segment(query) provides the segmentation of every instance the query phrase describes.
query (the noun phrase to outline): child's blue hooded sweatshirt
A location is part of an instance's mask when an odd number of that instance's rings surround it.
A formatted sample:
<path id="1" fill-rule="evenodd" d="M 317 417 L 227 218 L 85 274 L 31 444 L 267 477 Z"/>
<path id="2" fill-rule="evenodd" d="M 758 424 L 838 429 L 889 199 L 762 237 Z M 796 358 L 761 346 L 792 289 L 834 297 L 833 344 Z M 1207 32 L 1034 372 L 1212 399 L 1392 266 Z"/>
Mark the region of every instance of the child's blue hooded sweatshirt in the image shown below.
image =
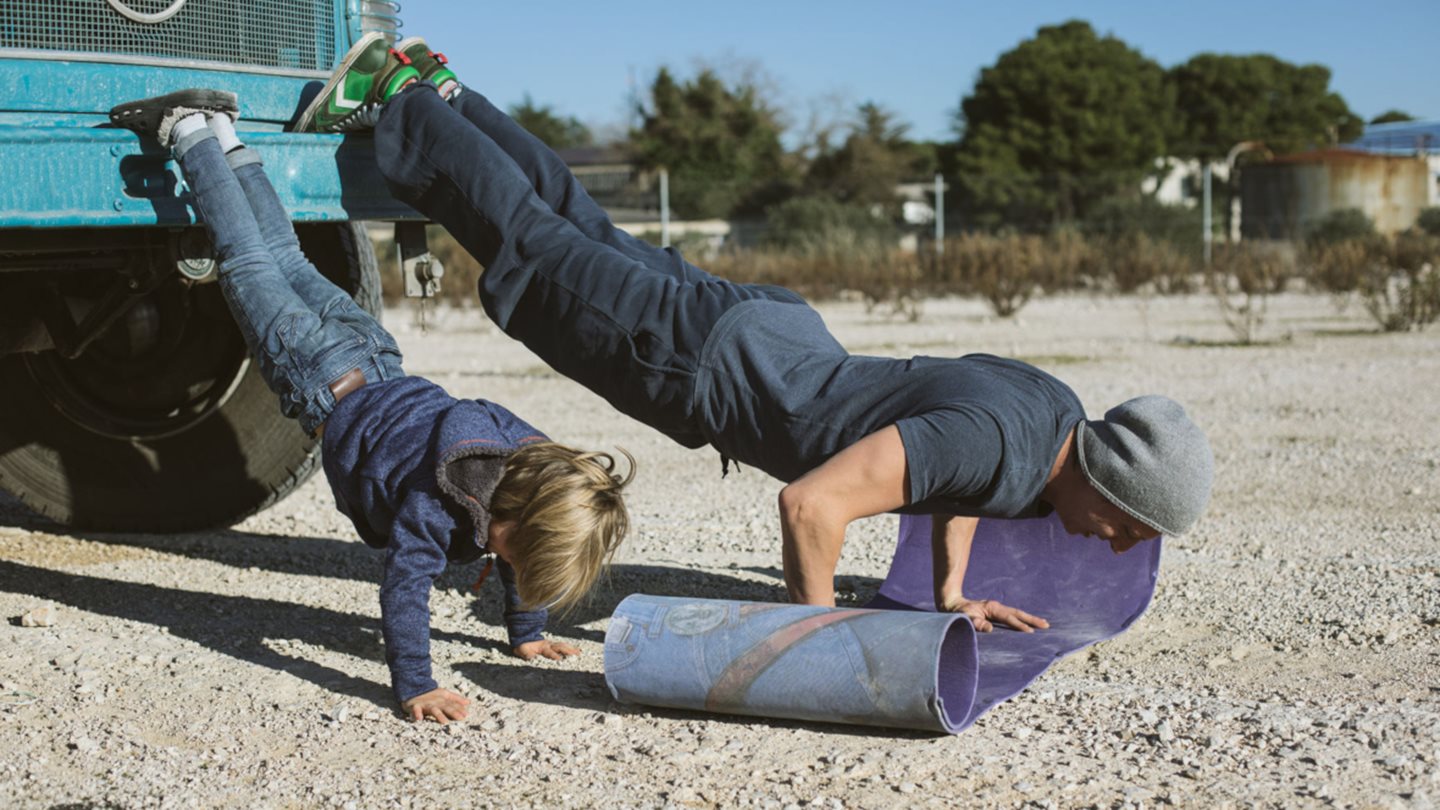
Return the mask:
<path id="1" fill-rule="evenodd" d="M 481 400 L 458 400 L 433 383 L 417 376 L 366 384 L 340 401 L 326 421 L 323 438 L 323 467 L 340 511 L 351 519 L 363 541 L 387 552 L 380 594 L 383 635 L 395 696 L 401 702 L 435 689 L 429 653 L 430 614 L 428 604 L 430 590 L 448 562 L 469 563 L 483 555 L 490 521 L 490 501 L 507 457 L 520 446 L 549 439 L 502 406 Z M 511 647 L 541 638 L 547 611 L 522 611 L 512 567 L 497 559 L 505 592 L 505 618 Z"/>

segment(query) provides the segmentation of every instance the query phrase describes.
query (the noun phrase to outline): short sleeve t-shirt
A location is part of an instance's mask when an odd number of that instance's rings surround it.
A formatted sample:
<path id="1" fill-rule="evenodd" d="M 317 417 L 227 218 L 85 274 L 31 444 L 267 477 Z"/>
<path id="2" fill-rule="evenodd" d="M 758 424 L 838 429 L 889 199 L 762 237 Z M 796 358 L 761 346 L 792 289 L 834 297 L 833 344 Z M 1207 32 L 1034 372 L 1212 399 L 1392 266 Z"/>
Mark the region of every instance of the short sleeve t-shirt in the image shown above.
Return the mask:
<path id="1" fill-rule="evenodd" d="M 1070 431 L 1084 418 L 1083 406 L 1070 388 L 1051 375 L 1020 361 L 979 354 L 956 358 L 922 357 L 898 359 L 850 355 L 829 333 L 817 313 L 806 305 L 752 300 L 735 306 L 718 321 L 702 353 L 697 389 L 699 411 L 707 437 L 722 454 L 788 482 L 799 477 L 858 440 L 889 425 L 896 425 L 905 448 L 910 504 L 899 512 L 1023 518 L 1041 513 L 1038 497 L 1056 457 Z"/>

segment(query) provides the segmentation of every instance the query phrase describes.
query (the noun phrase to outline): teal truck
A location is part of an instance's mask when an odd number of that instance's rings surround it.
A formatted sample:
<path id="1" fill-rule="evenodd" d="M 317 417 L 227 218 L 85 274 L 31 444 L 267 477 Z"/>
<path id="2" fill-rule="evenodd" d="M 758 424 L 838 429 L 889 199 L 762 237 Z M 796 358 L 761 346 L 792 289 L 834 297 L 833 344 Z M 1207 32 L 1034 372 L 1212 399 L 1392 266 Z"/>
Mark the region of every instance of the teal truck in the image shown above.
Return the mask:
<path id="1" fill-rule="evenodd" d="M 373 0 L 0 0 L 0 487 L 43 515 L 73 526 L 100 530 L 179 531 L 227 524 L 265 507 L 303 483 L 316 468 L 318 447 L 282 414 L 252 364 L 221 297 L 205 231 L 197 225 L 176 165 L 156 145 L 108 124 L 107 111 L 118 102 L 191 87 L 233 90 L 240 98 L 242 136 L 261 153 L 310 259 L 372 312 L 379 308 L 379 272 L 364 222 L 397 221 L 406 254 L 423 250 L 423 226 L 414 213 L 388 196 L 367 135 L 294 134 L 286 130 L 353 42 L 368 30 L 399 35 L 398 3 Z"/>

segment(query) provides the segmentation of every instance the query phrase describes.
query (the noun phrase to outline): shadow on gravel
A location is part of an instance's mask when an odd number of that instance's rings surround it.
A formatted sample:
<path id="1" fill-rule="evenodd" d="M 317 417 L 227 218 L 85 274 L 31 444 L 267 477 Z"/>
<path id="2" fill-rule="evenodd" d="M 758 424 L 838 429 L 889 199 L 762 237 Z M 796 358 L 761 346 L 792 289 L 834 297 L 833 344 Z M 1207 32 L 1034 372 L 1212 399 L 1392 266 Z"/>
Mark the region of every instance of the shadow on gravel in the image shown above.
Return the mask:
<path id="1" fill-rule="evenodd" d="M 522 701 L 543 703 L 619 717 L 645 715 L 677 721 L 702 720 L 716 724 L 786 730 L 795 729 L 822 730 L 833 735 L 901 740 L 906 739 L 933 739 L 938 736 L 931 732 L 825 723 L 690 711 L 625 703 L 614 700 L 605 685 L 603 674 L 565 669 L 543 669 L 519 663 L 499 664 L 480 662 L 466 662 L 454 665 L 454 669 L 471 681 L 498 695 Z"/>
<path id="2" fill-rule="evenodd" d="M 195 642 L 218 653 L 274 670 L 287 672 L 331 691 L 352 695 L 389 710 L 394 702 L 389 687 L 270 647 L 270 642 L 277 640 L 322 647 L 363 658 L 378 655 L 379 622 L 374 618 L 276 600 L 221 595 L 61 572 L 0 560 L 0 590 L 30 595 L 79 610 L 165 628 L 169 634 Z M 456 634 L 434 633 L 436 639 L 473 643 L 476 639 Z"/>
<path id="3" fill-rule="evenodd" d="M 603 643 L 604 631 L 582 626 L 607 619 L 625 597 L 637 593 L 660 596 L 768 602 L 786 602 L 787 596 L 781 569 L 756 567 L 736 568 L 736 575 L 674 566 L 617 564 L 610 569 L 609 576 L 598 585 L 587 602 L 566 615 L 551 616 L 550 630 L 565 636 Z M 879 588 L 882 580 L 866 577 L 847 577 L 838 598 L 841 607 L 858 607 Z M 498 607 L 490 609 L 483 599 L 476 602 L 476 613 L 482 620 L 498 611 Z M 757 580 L 737 575 L 743 571 L 764 576 L 767 580 Z"/>

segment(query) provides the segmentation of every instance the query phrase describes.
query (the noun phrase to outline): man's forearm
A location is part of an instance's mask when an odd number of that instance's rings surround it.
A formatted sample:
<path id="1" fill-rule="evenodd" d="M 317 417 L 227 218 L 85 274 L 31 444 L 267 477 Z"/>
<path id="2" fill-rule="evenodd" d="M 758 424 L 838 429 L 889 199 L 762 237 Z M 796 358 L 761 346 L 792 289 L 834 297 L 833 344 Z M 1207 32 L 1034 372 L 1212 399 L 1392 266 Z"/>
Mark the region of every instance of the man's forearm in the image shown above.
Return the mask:
<path id="1" fill-rule="evenodd" d="M 934 595 L 937 607 L 941 610 L 952 609 L 964 599 L 963 585 L 978 519 L 968 517 L 932 515 L 931 542 Z"/>
<path id="2" fill-rule="evenodd" d="M 785 578 L 790 599 L 793 603 L 827 606 L 834 606 L 834 574 L 844 540 L 845 523 L 836 521 L 814 505 L 787 499 L 782 492 L 780 514 L 783 542 L 783 561 Z"/>
<path id="3" fill-rule="evenodd" d="M 834 604 L 833 579 L 849 522 L 899 508 L 907 503 L 905 449 L 898 430 L 893 424 L 862 439 L 786 486 L 780 493 L 779 502 L 784 548 L 785 577 L 792 602 L 829 606 Z"/>

